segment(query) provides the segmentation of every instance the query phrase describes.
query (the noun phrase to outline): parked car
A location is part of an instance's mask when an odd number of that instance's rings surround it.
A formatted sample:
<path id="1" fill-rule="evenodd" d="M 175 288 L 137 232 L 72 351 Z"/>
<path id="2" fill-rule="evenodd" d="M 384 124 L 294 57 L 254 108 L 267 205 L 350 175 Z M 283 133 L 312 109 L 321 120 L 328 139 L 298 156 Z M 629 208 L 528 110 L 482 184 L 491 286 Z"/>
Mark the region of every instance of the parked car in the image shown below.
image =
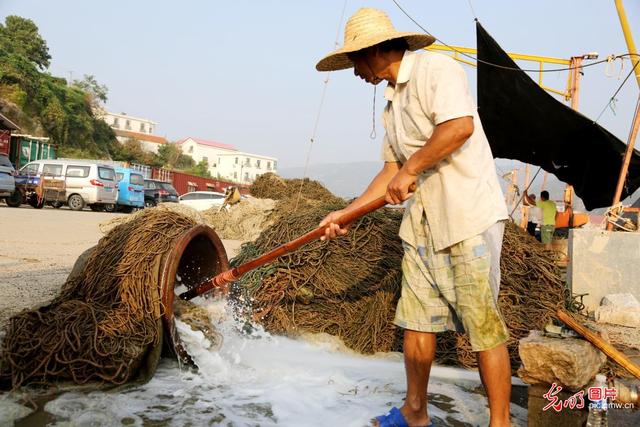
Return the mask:
<path id="1" fill-rule="evenodd" d="M 86 205 L 95 211 L 103 210 L 106 205 L 115 205 L 117 199 L 116 176 L 114 167 L 99 161 L 67 159 L 59 159 L 55 160 L 39 160 L 28 163 L 20 170 L 16 178 L 24 200 L 28 201 L 32 200 L 32 189 L 42 177 L 63 180 L 65 187 L 65 195 L 62 200 L 48 201 L 52 206 L 58 208 L 65 203 L 73 210 L 81 211 Z"/>
<path id="2" fill-rule="evenodd" d="M 217 192 L 205 191 L 196 191 L 183 194 L 179 198 L 179 203 L 193 208 L 202 211 L 215 207 L 222 207 L 225 198 L 225 194 Z"/>
<path id="3" fill-rule="evenodd" d="M 145 208 L 156 206 L 158 203 L 167 202 L 178 202 L 178 194 L 174 187 L 170 183 L 158 180 L 150 179 L 144 179 L 144 204 Z"/>
<path id="4" fill-rule="evenodd" d="M 115 169 L 117 181 L 118 181 L 117 202 L 114 206 L 105 206 L 105 210 L 109 211 L 109 212 L 117 210 L 124 212 L 129 213 L 136 209 L 144 207 L 144 179 L 141 174 L 128 168 L 123 168 L 117 167 Z"/>
<path id="5" fill-rule="evenodd" d="M 5 199 L 10 206 L 16 197 L 15 187 L 15 178 L 16 172 L 12 164 L 7 155 L 3 154 L 0 154 L 0 198 Z M 19 193 L 17 197 L 20 197 Z"/>

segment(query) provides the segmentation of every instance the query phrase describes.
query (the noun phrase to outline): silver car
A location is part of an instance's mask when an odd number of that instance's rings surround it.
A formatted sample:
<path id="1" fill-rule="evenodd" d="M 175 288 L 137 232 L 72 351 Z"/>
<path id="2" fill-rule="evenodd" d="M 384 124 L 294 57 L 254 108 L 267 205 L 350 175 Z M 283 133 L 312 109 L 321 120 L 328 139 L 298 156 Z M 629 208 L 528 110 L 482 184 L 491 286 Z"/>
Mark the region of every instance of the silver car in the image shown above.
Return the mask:
<path id="1" fill-rule="evenodd" d="M 4 154 L 0 154 L 0 198 L 5 198 L 9 197 L 14 193 L 15 189 L 15 170 L 13 166 L 8 157 Z"/>

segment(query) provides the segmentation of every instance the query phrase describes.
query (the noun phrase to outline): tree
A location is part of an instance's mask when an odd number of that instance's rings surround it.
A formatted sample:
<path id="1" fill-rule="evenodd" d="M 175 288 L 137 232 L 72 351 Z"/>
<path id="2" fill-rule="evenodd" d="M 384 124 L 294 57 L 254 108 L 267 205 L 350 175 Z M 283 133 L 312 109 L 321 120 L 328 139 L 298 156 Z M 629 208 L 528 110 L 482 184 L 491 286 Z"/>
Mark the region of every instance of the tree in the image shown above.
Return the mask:
<path id="1" fill-rule="evenodd" d="M 129 137 L 119 148 L 113 150 L 112 155 L 114 160 L 141 164 L 158 167 L 161 167 L 163 164 L 159 157 L 153 153 L 144 150 L 140 141 Z"/>
<path id="2" fill-rule="evenodd" d="M 209 166 L 207 161 L 203 160 L 202 160 L 194 166 L 185 170 L 187 173 L 203 177 L 210 178 L 211 178 L 211 175 L 209 171 Z"/>
<path id="3" fill-rule="evenodd" d="M 105 158 L 120 149 L 112 129 L 101 120 L 94 115 L 92 103 L 106 99 L 106 87 L 99 84 L 93 76 L 88 76 L 78 85 L 69 86 L 64 78 L 55 77 L 46 72 L 40 70 L 48 67 L 50 59 L 46 43 L 39 34 L 37 26 L 31 20 L 15 16 L 10 16 L 5 19 L 5 24 L 0 24 L 0 93 L 3 103 L 16 105 L 16 113 L 13 117 L 24 131 L 51 138 L 52 143 L 59 145 L 60 153 L 74 153 L 78 156 L 92 158 Z"/>
<path id="4" fill-rule="evenodd" d="M 104 85 L 100 84 L 93 75 L 87 75 L 85 74 L 82 80 L 74 80 L 72 85 L 87 94 L 88 100 L 93 110 L 95 111 L 101 108 L 104 103 L 106 103 L 107 99 L 108 88 Z"/>
<path id="5" fill-rule="evenodd" d="M 196 166 L 195 161 L 191 157 L 184 154 L 179 146 L 173 143 L 168 144 L 163 144 L 158 150 L 158 156 L 166 167 L 173 169 L 184 170 Z"/>
<path id="6" fill-rule="evenodd" d="M 34 63 L 41 69 L 49 68 L 51 57 L 48 52 L 48 47 L 45 41 L 39 33 L 38 28 L 32 20 L 13 15 L 6 17 L 4 25 L 0 24 L 0 47 L 11 53 L 22 55 Z"/>

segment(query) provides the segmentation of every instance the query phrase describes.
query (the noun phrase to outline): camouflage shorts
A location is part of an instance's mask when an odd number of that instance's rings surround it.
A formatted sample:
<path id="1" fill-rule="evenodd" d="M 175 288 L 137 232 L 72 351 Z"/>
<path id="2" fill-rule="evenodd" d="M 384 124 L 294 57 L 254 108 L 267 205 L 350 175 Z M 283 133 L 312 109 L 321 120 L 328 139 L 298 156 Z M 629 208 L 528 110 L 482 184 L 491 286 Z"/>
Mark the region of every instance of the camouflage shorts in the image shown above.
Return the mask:
<path id="1" fill-rule="evenodd" d="M 507 341 L 509 335 L 508 330 L 497 306 L 497 295 L 499 288 L 499 259 L 504 223 L 498 222 L 484 233 L 463 241 L 441 251 L 434 251 L 432 239 L 430 237 L 428 224 L 423 216 L 424 228 L 424 235 L 417 235 L 417 248 L 404 242 L 404 257 L 402 263 L 403 276 L 401 296 L 398 302 L 394 323 L 402 328 L 424 332 L 441 332 L 448 330 L 467 331 L 473 351 L 481 351 L 491 349 Z"/>

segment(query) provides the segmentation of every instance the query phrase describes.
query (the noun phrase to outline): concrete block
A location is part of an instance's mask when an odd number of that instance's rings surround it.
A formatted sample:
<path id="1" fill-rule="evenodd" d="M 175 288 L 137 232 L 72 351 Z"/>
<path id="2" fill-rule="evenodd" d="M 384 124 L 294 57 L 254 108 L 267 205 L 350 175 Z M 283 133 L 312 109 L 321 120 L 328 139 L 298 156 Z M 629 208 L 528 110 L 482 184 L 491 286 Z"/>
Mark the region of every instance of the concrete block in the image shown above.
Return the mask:
<path id="1" fill-rule="evenodd" d="M 602 230 L 586 229 L 571 229 L 569 235 L 569 253 L 570 263 L 567 270 L 567 280 L 573 293 L 578 294 L 588 293 L 583 300 L 588 310 L 595 311 L 600 304 L 604 296 L 608 294 L 627 293 L 633 295 L 636 299 L 640 299 L 640 233 L 618 232 L 610 232 Z"/>

